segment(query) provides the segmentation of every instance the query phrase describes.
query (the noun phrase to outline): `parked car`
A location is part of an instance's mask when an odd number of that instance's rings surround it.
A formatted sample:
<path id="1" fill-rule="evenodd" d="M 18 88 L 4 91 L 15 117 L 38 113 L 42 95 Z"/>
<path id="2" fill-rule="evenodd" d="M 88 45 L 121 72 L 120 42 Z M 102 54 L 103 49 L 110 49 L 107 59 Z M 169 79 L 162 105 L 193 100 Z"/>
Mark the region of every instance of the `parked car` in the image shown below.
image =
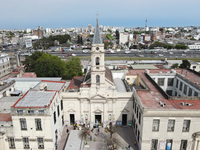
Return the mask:
<path id="1" fill-rule="evenodd" d="M 62 54 L 65 54 L 65 52 L 62 52 Z"/>

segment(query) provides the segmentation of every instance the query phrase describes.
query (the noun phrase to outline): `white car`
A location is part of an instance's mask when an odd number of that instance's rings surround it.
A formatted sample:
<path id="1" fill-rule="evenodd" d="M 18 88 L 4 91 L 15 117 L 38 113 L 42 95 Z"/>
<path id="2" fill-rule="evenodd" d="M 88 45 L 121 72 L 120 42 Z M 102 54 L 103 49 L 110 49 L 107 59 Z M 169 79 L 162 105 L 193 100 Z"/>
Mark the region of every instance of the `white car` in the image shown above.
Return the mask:
<path id="1" fill-rule="evenodd" d="M 132 52 L 131 51 L 127 50 L 123 51 L 127 54 Z"/>
<path id="2" fill-rule="evenodd" d="M 90 51 L 86 50 L 81 51 L 84 53 L 88 53 Z"/>
<path id="3" fill-rule="evenodd" d="M 118 49 L 116 51 L 118 52 L 122 50 Z"/>
<path id="4" fill-rule="evenodd" d="M 116 51 L 112 50 L 109 51 L 112 53 L 116 53 Z"/>
<path id="5" fill-rule="evenodd" d="M 72 54 L 72 56 L 77 56 L 77 54 Z"/>

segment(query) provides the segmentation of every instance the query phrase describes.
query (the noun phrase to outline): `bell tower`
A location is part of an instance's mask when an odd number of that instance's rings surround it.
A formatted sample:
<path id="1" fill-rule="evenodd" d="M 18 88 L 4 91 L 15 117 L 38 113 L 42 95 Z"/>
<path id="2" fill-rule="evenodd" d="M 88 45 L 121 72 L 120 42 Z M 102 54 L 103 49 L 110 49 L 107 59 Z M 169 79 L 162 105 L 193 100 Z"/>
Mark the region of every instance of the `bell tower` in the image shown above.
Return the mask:
<path id="1" fill-rule="evenodd" d="M 105 69 L 104 58 L 104 54 L 105 50 L 104 49 L 104 43 L 103 45 L 100 31 L 99 26 L 98 19 L 97 17 L 95 31 L 93 39 L 92 47 L 91 52 L 91 88 L 96 89 L 101 89 L 103 92 L 105 88 Z"/>

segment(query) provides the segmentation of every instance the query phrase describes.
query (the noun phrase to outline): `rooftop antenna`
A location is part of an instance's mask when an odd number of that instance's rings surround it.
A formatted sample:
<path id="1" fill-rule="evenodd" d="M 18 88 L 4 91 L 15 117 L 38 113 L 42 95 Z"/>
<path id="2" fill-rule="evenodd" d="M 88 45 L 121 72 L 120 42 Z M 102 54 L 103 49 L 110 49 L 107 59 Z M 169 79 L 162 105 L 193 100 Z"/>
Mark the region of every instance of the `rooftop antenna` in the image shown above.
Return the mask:
<path id="1" fill-rule="evenodd" d="M 145 25 L 145 33 L 146 35 L 147 24 L 147 20 L 146 18 Z"/>

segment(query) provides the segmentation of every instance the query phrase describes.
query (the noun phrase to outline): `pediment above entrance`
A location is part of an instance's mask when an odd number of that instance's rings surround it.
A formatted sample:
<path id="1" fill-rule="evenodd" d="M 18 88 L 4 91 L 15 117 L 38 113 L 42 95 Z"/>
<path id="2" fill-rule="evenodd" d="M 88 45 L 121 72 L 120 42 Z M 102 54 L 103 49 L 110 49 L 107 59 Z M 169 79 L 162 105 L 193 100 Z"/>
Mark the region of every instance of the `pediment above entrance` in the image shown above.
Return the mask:
<path id="1" fill-rule="evenodd" d="M 126 108 L 125 108 L 120 112 L 128 112 L 130 111 Z"/>
<path id="2" fill-rule="evenodd" d="M 102 113 L 103 111 L 99 109 L 95 109 L 97 110 L 93 111 L 93 113 Z"/>
<path id="3" fill-rule="evenodd" d="M 77 112 L 73 109 L 69 109 L 68 112 Z"/>
<path id="4" fill-rule="evenodd" d="M 100 100 L 105 99 L 106 99 L 106 97 L 102 95 L 98 94 L 93 95 L 90 99 L 102 99 Z"/>

